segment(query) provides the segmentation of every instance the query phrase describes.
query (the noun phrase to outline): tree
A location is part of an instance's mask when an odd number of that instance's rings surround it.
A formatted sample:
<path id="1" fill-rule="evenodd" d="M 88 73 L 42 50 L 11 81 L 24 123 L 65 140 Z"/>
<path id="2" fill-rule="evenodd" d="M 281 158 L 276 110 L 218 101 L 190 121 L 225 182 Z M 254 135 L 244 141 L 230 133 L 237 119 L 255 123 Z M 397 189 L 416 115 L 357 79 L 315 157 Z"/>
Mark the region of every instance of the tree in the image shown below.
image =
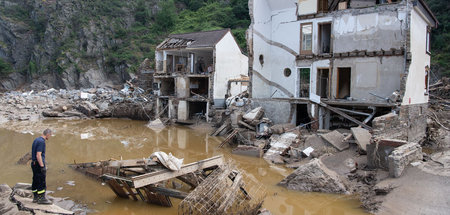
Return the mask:
<path id="1" fill-rule="evenodd" d="M 165 1 L 161 1 L 158 6 L 162 9 L 156 14 L 155 21 L 155 27 L 159 30 L 165 31 L 169 31 L 175 24 L 177 17 L 175 5 L 173 0 L 169 0 Z"/>

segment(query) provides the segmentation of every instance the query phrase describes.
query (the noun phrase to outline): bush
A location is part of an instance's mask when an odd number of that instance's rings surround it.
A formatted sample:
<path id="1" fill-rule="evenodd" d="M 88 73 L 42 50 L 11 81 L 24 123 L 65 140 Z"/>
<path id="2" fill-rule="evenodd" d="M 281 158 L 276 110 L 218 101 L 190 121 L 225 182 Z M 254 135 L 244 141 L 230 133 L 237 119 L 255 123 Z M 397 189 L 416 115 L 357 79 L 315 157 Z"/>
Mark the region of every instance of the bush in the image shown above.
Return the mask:
<path id="1" fill-rule="evenodd" d="M 13 70 L 10 64 L 4 60 L 0 58 L 0 75 L 3 76 L 8 74 L 12 72 L 13 72 Z"/>

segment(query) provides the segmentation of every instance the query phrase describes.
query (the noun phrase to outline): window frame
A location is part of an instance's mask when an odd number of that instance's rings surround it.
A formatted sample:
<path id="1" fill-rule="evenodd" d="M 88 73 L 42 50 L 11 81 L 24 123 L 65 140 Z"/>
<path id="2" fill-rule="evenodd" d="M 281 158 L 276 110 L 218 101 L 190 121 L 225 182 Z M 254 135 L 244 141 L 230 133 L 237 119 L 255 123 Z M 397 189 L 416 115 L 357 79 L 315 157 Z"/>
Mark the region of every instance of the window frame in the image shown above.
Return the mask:
<path id="1" fill-rule="evenodd" d="M 428 27 L 427 26 L 426 33 L 426 48 L 425 46 L 426 50 L 425 49 L 426 53 L 426 54 L 431 55 L 431 29 Z"/>
<path id="2" fill-rule="evenodd" d="M 301 23 L 300 26 L 300 55 L 310 55 L 312 54 L 313 46 L 314 43 L 313 40 L 314 39 L 313 34 L 314 27 L 313 26 L 313 22 L 310 22 L 306 23 Z M 303 50 L 303 26 L 307 26 L 305 25 L 311 25 L 311 50 Z"/>

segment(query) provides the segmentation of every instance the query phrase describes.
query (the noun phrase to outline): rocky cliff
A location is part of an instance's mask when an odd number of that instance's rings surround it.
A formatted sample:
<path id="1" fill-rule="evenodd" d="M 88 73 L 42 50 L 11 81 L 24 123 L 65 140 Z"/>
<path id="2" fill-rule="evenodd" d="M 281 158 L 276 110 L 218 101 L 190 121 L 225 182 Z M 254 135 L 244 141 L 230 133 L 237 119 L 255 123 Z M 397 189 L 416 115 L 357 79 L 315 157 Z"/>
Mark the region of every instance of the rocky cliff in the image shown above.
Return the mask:
<path id="1" fill-rule="evenodd" d="M 122 83 L 129 78 L 131 64 L 136 64 L 146 56 L 142 53 L 142 59 L 126 58 L 130 56 L 123 56 L 121 48 L 131 44 L 125 44 L 125 29 L 136 27 L 135 14 L 139 7 L 146 7 L 145 12 L 150 15 L 158 11 L 157 0 L 144 1 L 134 0 L 123 1 L 115 0 L 90 0 L 86 1 L 74 0 L 0 0 L 0 60 L 8 69 L 0 69 L 0 89 L 9 90 L 20 88 L 26 88 L 41 89 L 50 87 L 71 89 L 75 88 L 104 87 Z"/>

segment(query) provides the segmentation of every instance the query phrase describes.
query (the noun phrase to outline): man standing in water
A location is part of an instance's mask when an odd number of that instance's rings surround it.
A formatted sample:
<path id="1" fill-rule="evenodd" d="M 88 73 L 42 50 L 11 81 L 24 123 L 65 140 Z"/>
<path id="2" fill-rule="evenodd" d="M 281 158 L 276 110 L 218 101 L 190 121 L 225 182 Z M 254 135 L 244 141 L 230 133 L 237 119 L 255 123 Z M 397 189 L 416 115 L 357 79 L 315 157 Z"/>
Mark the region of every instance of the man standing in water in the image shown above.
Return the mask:
<path id="1" fill-rule="evenodd" d="M 34 140 L 32 146 L 32 160 L 31 167 L 33 172 L 32 191 L 34 196 L 33 201 L 34 203 L 43 204 L 52 204 L 52 202 L 47 199 L 45 195 L 46 189 L 46 172 L 45 157 L 46 145 L 45 141 L 52 135 L 52 131 L 49 129 L 45 129 L 42 135 Z"/>

